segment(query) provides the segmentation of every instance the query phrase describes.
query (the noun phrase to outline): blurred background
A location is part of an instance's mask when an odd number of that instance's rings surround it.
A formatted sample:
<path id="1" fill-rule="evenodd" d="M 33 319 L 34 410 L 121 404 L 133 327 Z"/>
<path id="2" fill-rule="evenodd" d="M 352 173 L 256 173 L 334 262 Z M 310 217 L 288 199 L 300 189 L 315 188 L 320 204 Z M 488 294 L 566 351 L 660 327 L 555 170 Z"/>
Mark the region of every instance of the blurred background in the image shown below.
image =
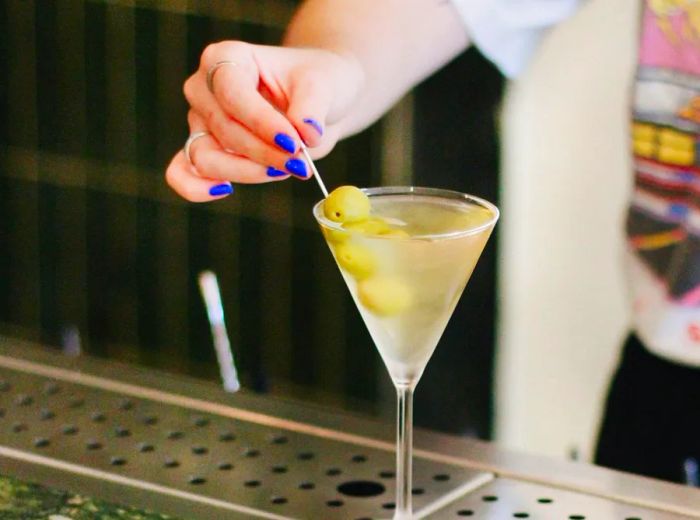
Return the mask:
<path id="1" fill-rule="evenodd" d="M 183 0 L 0 0 L 0 229 L 0 333 L 33 340 L 52 348 L 81 346 L 83 353 L 218 381 L 218 369 L 196 277 L 205 268 L 217 272 L 234 353 L 246 389 L 394 420 L 394 393 L 385 370 L 312 217 L 310 208 L 321 196 L 315 183 L 295 181 L 258 186 L 237 186 L 235 195 L 214 204 L 194 205 L 177 198 L 163 182 L 164 167 L 188 136 L 182 83 L 197 67 L 200 53 L 209 42 L 230 38 L 270 44 L 278 43 L 297 2 L 290 0 L 187 1 Z M 319 166 L 329 187 L 345 184 L 364 186 L 403 184 L 428 185 L 470 192 L 499 204 L 496 115 L 503 88 L 502 76 L 473 49 L 408 95 L 394 110 L 367 131 L 340 144 Z M 496 236 L 488 246 L 416 392 L 416 424 L 425 427 L 488 439 L 493 435 L 493 386 L 496 298 Z"/>

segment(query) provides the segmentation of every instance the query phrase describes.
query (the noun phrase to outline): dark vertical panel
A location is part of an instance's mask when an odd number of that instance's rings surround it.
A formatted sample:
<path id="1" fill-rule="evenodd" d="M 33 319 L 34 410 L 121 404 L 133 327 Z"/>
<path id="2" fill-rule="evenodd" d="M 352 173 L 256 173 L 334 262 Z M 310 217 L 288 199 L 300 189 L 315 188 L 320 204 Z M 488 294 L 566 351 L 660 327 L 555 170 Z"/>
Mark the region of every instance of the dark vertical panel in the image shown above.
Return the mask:
<path id="1" fill-rule="evenodd" d="M 36 60 L 37 89 L 36 101 L 38 114 L 38 145 L 40 149 L 55 151 L 60 148 L 60 114 L 55 109 L 59 102 L 58 91 L 55 87 L 59 80 L 59 57 L 57 43 L 56 13 L 57 9 L 55 2 L 37 2 L 35 11 L 37 60 Z M 39 220 L 40 302 L 41 340 L 52 345 L 58 343 L 60 335 L 60 324 L 56 313 L 58 308 L 58 290 L 54 273 L 56 272 L 59 252 L 60 230 L 56 219 L 58 191 L 55 185 L 39 183 Z M 52 175 L 43 168 L 40 159 L 39 166 L 39 181 L 45 175 Z"/>
<path id="2" fill-rule="evenodd" d="M 0 323 L 8 321 L 11 302 L 9 298 L 11 266 L 10 247 L 10 232 L 9 225 L 12 214 L 10 210 L 8 195 L 11 185 L 7 170 L 7 154 L 6 147 L 8 139 L 7 130 L 7 118 L 9 107 L 9 101 L 8 82 L 3 80 L 0 84 Z M 7 6 L 4 2 L 0 2 L 0 69 L 6 78 L 10 75 L 9 62 L 10 43 L 8 36 L 9 31 Z"/>
<path id="3" fill-rule="evenodd" d="M 95 2 L 86 2 L 84 6 L 84 39 L 85 43 L 84 52 L 86 85 L 85 94 L 85 103 L 87 114 L 86 124 L 88 137 L 86 143 L 84 156 L 96 162 L 106 157 L 107 98 L 105 53 L 106 45 L 106 5 Z M 106 280 L 106 267 L 112 261 L 104 247 L 105 237 L 104 223 L 107 197 L 105 193 L 95 188 L 99 177 L 106 173 L 99 169 L 87 171 L 86 202 L 86 245 L 88 258 L 86 271 L 87 297 L 89 304 L 87 312 L 87 328 L 91 352 L 97 354 L 105 354 L 103 338 L 108 325 L 105 319 L 104 297 Z"/>
<path id="4" fill-rule="evenodd" d="M 502 78 L 477 52 L 468 52 L 417 89 L 415 99 L 414 163 L 416 184 L 444 187 L 475 194 L 498 203 L 498 153 L 494 113 L 501 94 Z M 481 437 L 489 437 L 492 412 L 491 392 L 493 363 L 495 299 L 495 237 L 492 237 L 439 344 L 416 392 L 416 420 L 418 424 L 446 431 L 475 434 Z"/>
<path id="5" fill-rule="evenodd" d="M 158 13 L 149 9 L 135 9 L 135 70 L 136 134 L 136 161 L 138 166 L 149 170 L 158 164 L 155 154 L 158 140 L 158 105 L 157 101 L 158 81 Z M 138 338 L 142 356 L 147 360 L 157 360 L 159 352 L 158 336 L 159 306 L 157 300 L 158 267 L 156 255 L 158 203 L 151 198 L 150 179 L 142 177 L 139 198 L 137 203 L 136 252 L 137 316 Z"/>
<path id="6" fill-rule="evenodd" d="M 186 107 L 181 87 L 187 75 L 187 17 L 162 11 L 159 15 L 158 30 L 158 51 L 156 68 L 158 75 L 156 133 L 158 137 L 156 149 L 156 164 L 161 166 L 157 178 L 161 192 L 167 190 L 172 203 L 160 203 L 157 216 L 156 260 L 158 267 L 157 299 L 159 307 L 157 324 L 159 343 L 168 353 L 167 359 L 176 367 L 184 371 L 188 337 L 188 321 L 185 314 L 188 308 L 188 229 L 188 209 L 183 203 L 175 204 L 176 196 L 166 187 L 162 176 L 167 162 L 183 144 L 187 134 Z"/>
<path id="7" fill-rule="evenodd" d="M 6 3 L 4 1 L 0 3 L 0 70 L 5 78 L 9 77 L 10 72 L 9 68 L 10 64 L 9 56 L 10 50 L 10 44 L 8 36 L 9 30 L 8 21 L 8 12 Z M 5 145 L 8 141 L 8 117 L 9 107 L 8 98 L 9 94 L 8 89 L 8 81 L 0 81 L 0 144 Z"/>
<path id="8" fill-rule="evenodd" d="M 7 320 L 24 328 L 39 330 L 39 315 L 40 279 L 39 272 L 37 208 L 39 203 L 36 182 L 18 182 L 11 174 L 21 171 L 36 171 L 36 162 L 33 155 L 19 153 L 22 149 L 17 147 L 33 148 L 37 146 L 36 63 L 35 10 L 33 1 L 12 0 L 5 3 L 7 19 L 7 31 L 4 35 L 8 44 L 6 81 L 7 103 L 6 119 L 9 125 L 12 121 L 12 132 L 7 135 L 7 146 L 3 159 L 4 174 L 8 175 L 6 191 L 0 192 L 0 197 L 6 205 L 10 216 L 6 224 L 8 243 L 6 262 L 8 270 L 7 289 Z M 22 53 L 14 52 L 21 47 Z"/>
<path id="9" fill-rule="evenodd" d="M 84 35 L 84 12 L 81 0 L 57 0 L 55 31 L 56 35 L 55 46 L 57 83 L 55 87 L 58 104 L 51 109 L 57 113 L 57 143 L 60 165 L 68 164 L 74 178 L 81 179 L 85 176 L 84 162 L 78 159 L 84 150 L 86 134 Z M 85 232 L 86 203 L 84 187 L 61 187 L 56 188 L 54 213 L 50 217 L 56 234 L 52 245 L 55 249 L 55 270 L 46 284 L 53 283 L 55 287 L 56 306 L 49 310 L 61 333 L 69 328 L 77 328 L 84 337 L 86 331 L 87 301 L 85 287 L 85 278 L 87 259 Z M 59 167 L 56 160 L 41 160 L 42 180 L 48 186 Z M 74 156 L 75 160 L 66 160 L 66 154 Z"/>

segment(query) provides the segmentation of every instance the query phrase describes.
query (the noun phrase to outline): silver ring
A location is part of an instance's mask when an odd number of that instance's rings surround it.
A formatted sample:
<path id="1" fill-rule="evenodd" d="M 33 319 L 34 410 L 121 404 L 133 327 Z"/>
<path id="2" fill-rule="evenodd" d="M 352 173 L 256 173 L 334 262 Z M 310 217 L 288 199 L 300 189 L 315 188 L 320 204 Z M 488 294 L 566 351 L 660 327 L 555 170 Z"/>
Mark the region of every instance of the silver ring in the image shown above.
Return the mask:
<path id="1" fill-rule="evenodd" d="M 198 139 L 205 136 L 210 135 L 208 131 L 199 131 L 191 134 L 187 139 L 184 146 L 184 152 L 185 156 L 190 164 L 194 166 L 190 154 L 190 149 L 192 144 Z"/>
<path id="2" fill-rule="evenodd" d="M 210 92 L 214 95 L 214 88 L 213 84 L 214 76 L 215 72 L 221 67 L 225 65 L 230 65 L 237 66 L 237 63 L 232 61 L 218 61 L 208 69 L 206 79 L 207 87 Z"/>

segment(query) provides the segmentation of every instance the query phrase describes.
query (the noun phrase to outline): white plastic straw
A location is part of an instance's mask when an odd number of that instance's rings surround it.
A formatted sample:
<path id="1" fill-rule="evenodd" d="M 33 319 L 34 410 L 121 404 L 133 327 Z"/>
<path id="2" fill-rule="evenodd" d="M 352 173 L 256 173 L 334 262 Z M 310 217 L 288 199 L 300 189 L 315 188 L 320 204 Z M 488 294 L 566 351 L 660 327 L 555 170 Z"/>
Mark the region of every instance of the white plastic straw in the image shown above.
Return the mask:
<path id="1" fill-rule="evenodd" d="M 217 277 L 212 271 L 204 271 L 199 274 L 198 278 L 200 289 L 206 308 L 216 354 L 224 389 L 228 392 L 236 392 L 241 388 L 224 319 L 224 314 Z"/>

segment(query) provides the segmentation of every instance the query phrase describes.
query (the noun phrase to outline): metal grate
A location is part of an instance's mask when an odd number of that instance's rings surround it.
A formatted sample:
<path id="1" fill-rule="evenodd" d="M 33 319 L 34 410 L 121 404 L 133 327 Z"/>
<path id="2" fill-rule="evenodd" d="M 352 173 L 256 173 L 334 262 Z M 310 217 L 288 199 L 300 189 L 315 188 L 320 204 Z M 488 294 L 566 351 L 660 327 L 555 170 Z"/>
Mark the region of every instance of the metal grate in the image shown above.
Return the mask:
<path id="1" fill-rule="evenodd" d="M 588 495 L 525 482 L 501 478 L 497 479 L 452 503 L 437 513 L 426 518 L 432 519 L 457 519 L 461 518 L 499 520 L 526 518 L 542 520 L 688 520 L 689 517 L 661 511 L 646 509 Z"/>
<path id="2" fill-rule="evenodd" d="M 0 445 L 15 451 L 55 460 L 101 472 L 234 504 L 288 518 L 352 519 L 390 517 L 394 492 L 394 453 L 293 431 L 277 429 L 250 421 L 237 420 L 188 408 L 120 394 L 112 391 L 67 381 L 52 380 L 42 375 L 20 372 L 4 367 L 0 369 Z M 417 458 L 414 463 L 414 501 L 416 510 L 435 510 L 451 494 L 456 497 L 493 478 L 490 474 Z"/>

